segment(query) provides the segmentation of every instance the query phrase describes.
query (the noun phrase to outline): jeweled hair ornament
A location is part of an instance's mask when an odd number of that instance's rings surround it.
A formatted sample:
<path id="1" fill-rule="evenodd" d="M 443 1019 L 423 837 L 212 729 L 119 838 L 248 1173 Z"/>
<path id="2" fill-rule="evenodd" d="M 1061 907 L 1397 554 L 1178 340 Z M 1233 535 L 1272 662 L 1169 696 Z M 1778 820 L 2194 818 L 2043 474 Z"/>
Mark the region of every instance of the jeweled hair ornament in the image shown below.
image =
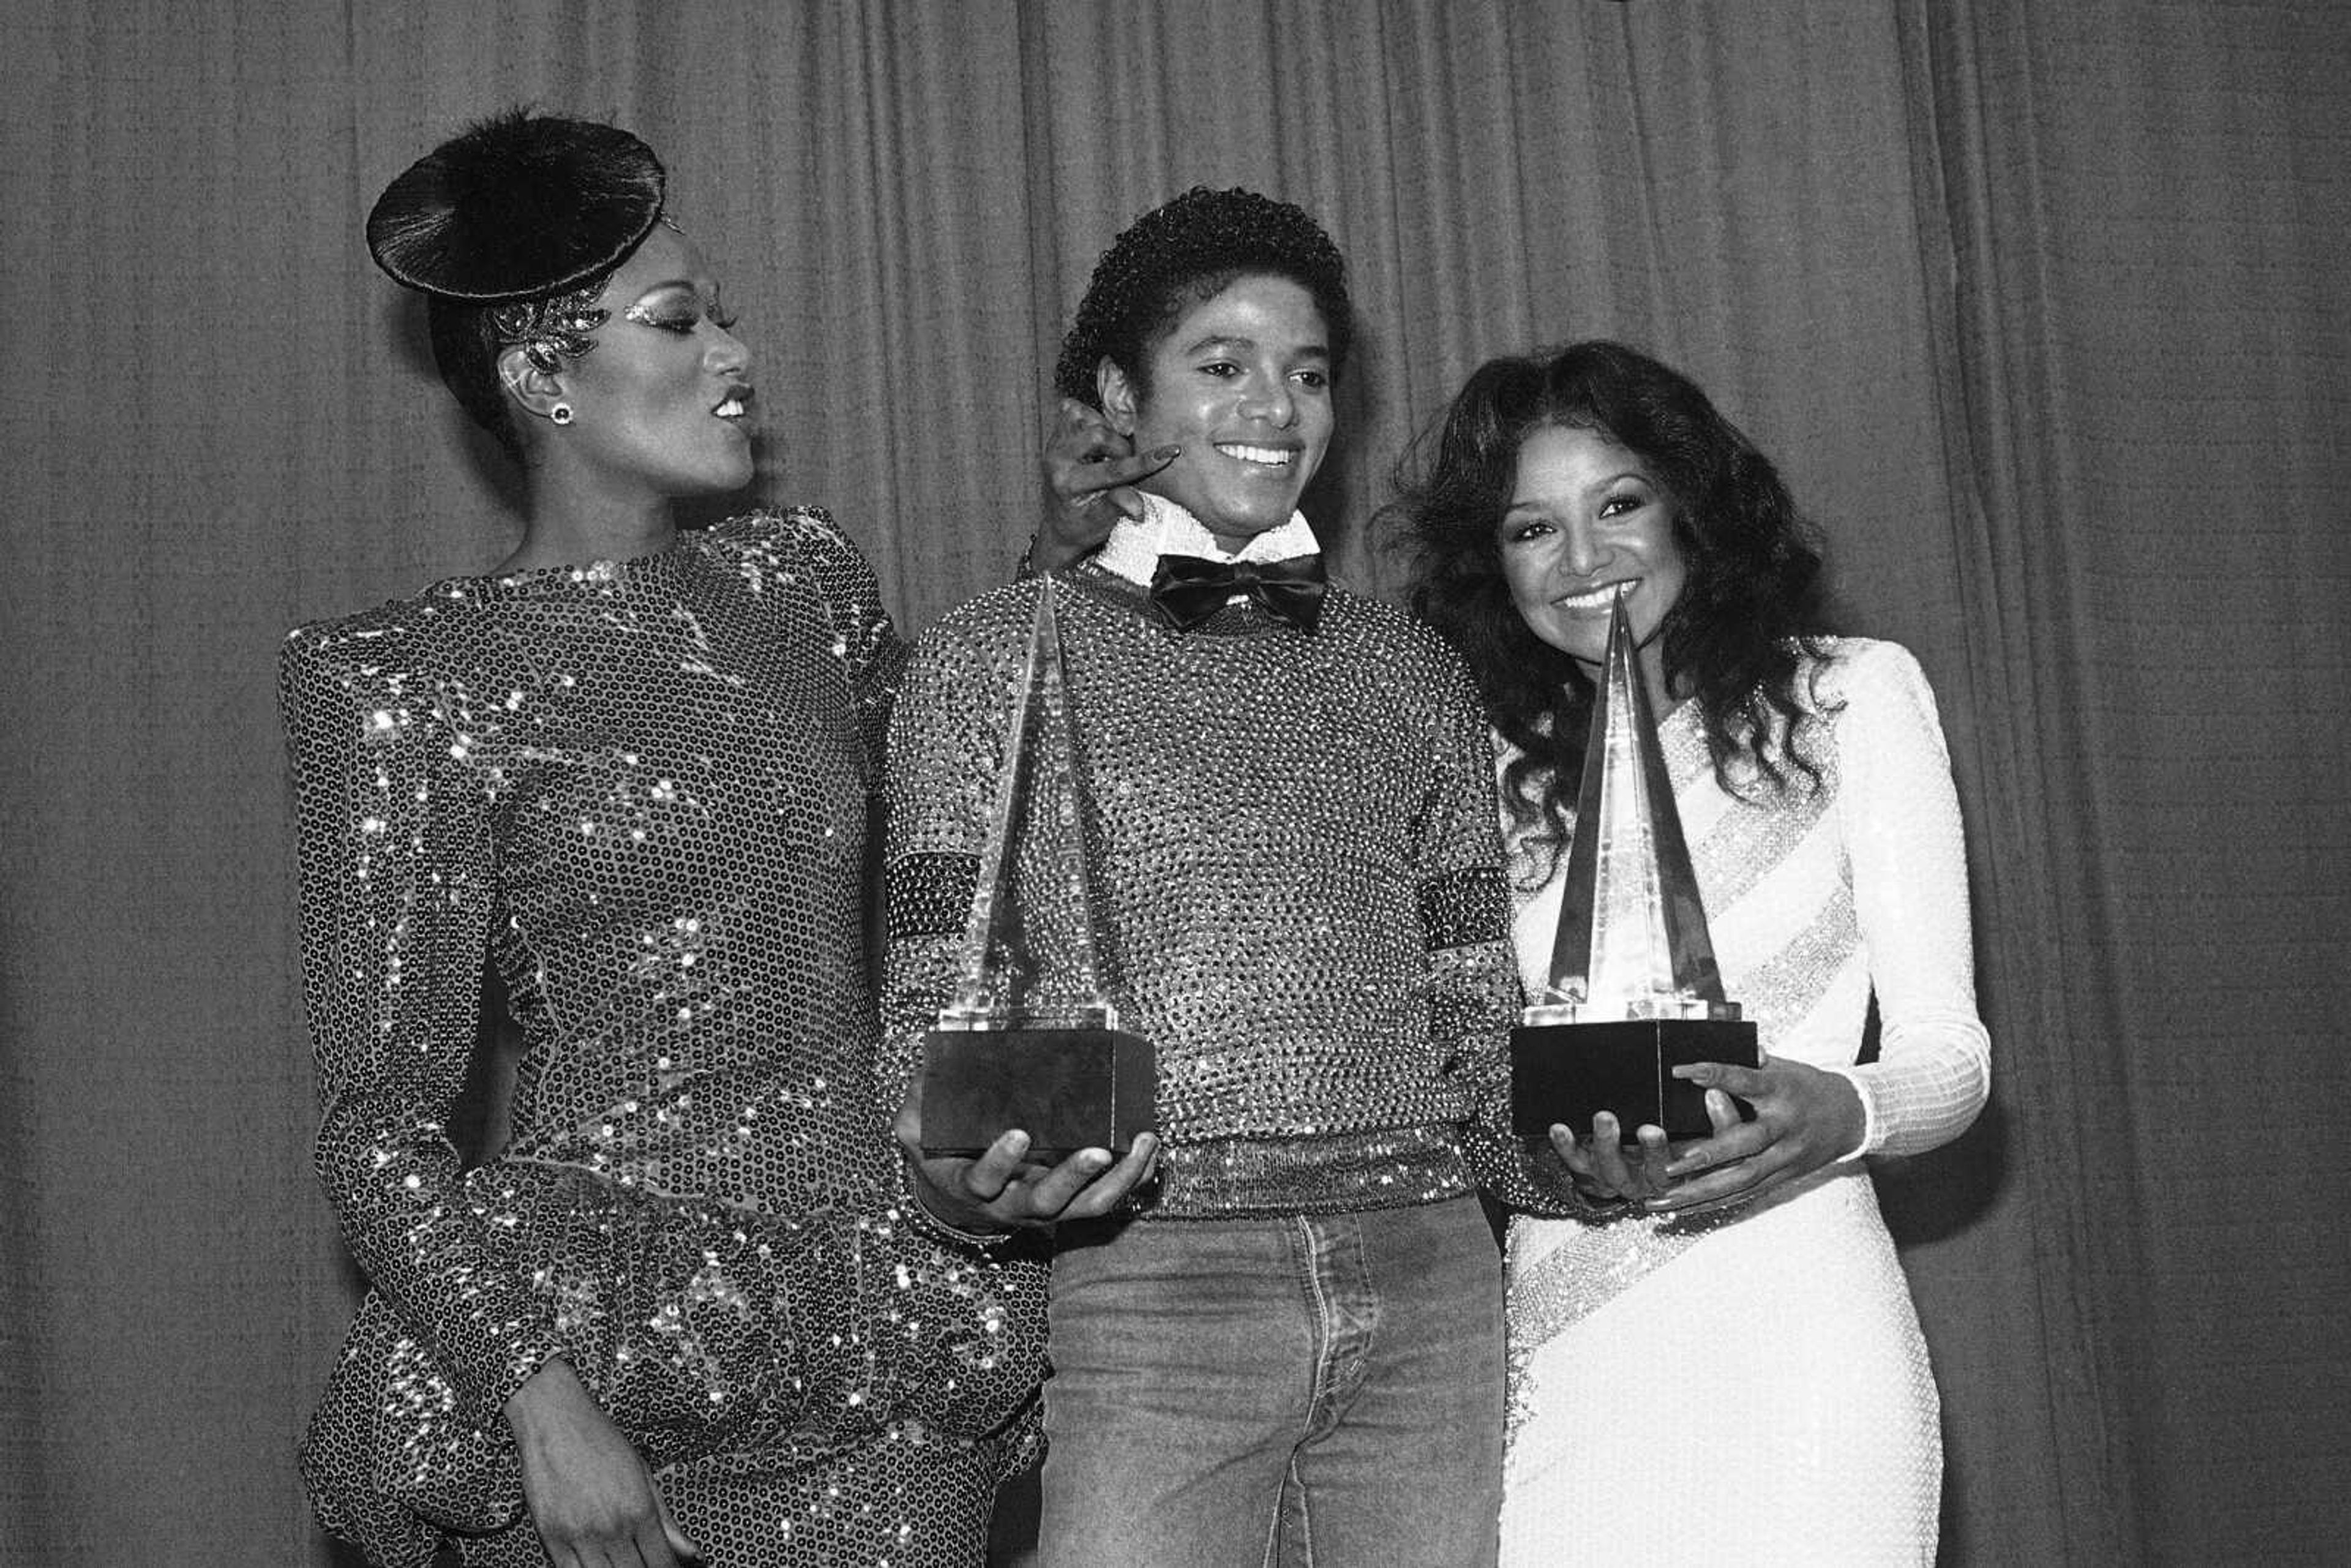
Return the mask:
<path id="1" fill-rule="evenodd" d="M 593 303 L 610 272 L 629 256 L 661 218 L 666 176 L 657 155 L 640 139 L 616 127 L 516 109 L 477 122 L 412 165 L 385 190 L 369 214 L 366 235 L 372 258 L 396 282 L 440 299 L 489 307 L 501 342 L 524 345 L 534 366 L 551 372 L 560 357 L 577 357 L 589 348 L 587 335 L 607 318 Z"/>

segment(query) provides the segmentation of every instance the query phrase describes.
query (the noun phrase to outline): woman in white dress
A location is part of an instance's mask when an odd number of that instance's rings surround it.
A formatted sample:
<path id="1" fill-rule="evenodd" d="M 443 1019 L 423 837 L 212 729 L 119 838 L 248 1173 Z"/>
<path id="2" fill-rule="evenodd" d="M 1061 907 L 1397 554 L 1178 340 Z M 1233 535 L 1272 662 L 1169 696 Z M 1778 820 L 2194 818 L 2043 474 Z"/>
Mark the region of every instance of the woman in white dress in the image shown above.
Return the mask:
<path id="1" fill-rule="evenodd" d="M 1513 1218 L 1508 1249 L 1511 1411 L 1501 1531 L 1503 1563 L 1617 1563 L 1659 1553 L 1709 1563 L 1928 1563 L 1936 1552 L 1940 1471 L 1938 1396 L 1917 1320 L 1861 1155 L 1918 1154 L 1959 1134 L 1986 1098 L 1989 1042 L 1975 1009 L 1962 830 L 1933 696 L 1914 658 L 1895 643 L 1824 634 L 1817 618 L 1819 556 L 1771 464 L 1678 373 L 1620 345 L 1589 341 L 1542 357 L 1491 361 L 1460 392 L 1405 502 L 1422 554 L 1415 606 L 1452 637 L 1476 671 L 1494 726 L 1522 975 L 1541 983 L 1559 915 L 1562 870 L 1612 601 L 1623 593 L 1727 993 L 1757 1025 L 1763 1066 L 1677 1069 L 1708 1087 L 1714 1135 L 1672 1148 L 1654 1126 L 1621 1153 L 1614 1118 L 1552 1135 L 1581 1190 L 1614 1209 L 1592 1221 Z M 1876 1060 L 1858 1061 L 1873 992 L 1883 1025 Z"/>

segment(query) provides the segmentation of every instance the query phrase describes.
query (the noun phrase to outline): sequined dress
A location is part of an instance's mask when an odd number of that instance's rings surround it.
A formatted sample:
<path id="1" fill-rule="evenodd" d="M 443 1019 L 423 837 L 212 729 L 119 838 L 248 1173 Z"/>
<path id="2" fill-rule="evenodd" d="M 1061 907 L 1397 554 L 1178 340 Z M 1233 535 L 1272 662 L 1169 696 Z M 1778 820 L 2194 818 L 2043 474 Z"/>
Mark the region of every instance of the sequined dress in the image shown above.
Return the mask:
<path id="1" fill-rule="evenodd" d="M 1667 1225 L 1644 1216 L 1599 1224 L 1514 1218 L 1508 1247 L 1511 1405 L 1501 1540 L 1505 1564 L 1616 1563 L 1668 1537 L 1678 1553 L 1723 1563 L 1928 1563 L 1935 1558 L 1940 1469 L 1938 1396 L 1914 1307 L 1862 1161 L 1848 1157 L 1729 1220 Z M 1859 1088 L 1868 1118 L 1861 1153 L 1913 1155 L 1957 1136 L 1979 1111 L 1988 1088 L 1988 1041 L 1974 1004 L 1968 896 L 1959 818 L 1931 691 L 1912 656 L 1891 643 L 1847 638 L 1817 667 L 1802 743 L 1823 773 L 1823 787 L 1745 805 L 1717 784 L 1693 705 L 1674 709 L 1658 727 L 1728 995 L 1744 1005 L 1766 1053 L 1844 1072 Z M 1542 973 L 1557 927 L 1561 885 L 1521 839 L 1515 869 L 1543 884 L 1520 908 L 1515 933 L 1522 973 Z M 1879 1061 L 1855 1066 L 1873 986 L 1883 1022 Z"/>
<path id="2" fill-rule="evenodd" d="M 1029 1448 L 1041 1354 L 1041 1269 L 974 1255 L 909 1224 L 874 1071 L 876 1023 L 864 963 L 862 869 L 880 739 L 904 654 L 864 560 L 822 512 L 808 508 L 736 520 L 641 559 L 447 581 L 371 612 L 291 633 L 280 670 L 298 801 L 306 995 L 324 1106 L 318 1167 L 370 1289 L 303 1449 L 303 1470 L 325 1522 L 383 1564 L 425 1565 L 446 1532 L 472 1563 L 542 1563 L 500 1406 L 549 1355 L 563 1355 L 653 1468 L 672 1509 L 714 1564 L 977 1563 L 995 1482 Z M 504 1153 L 465 1170 L 444 1126 L 475 1038 L 485 954 L 503 975 L 526 1040 Z"/>

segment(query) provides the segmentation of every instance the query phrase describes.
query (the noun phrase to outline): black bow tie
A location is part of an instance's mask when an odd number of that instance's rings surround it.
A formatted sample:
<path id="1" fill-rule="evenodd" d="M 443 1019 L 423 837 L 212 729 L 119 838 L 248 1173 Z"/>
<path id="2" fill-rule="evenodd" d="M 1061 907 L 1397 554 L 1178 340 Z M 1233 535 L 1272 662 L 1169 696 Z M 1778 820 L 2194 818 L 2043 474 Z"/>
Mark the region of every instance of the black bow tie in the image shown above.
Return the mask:
<path id="1" fill-rule="evenodd" d="M 1318 623 L 1325 593 L 1325 572 L 1319 553 L 1272 562 L 1225 561 L 1184 555 L 1161 555 L 1148 593 L 1162 618 L 1176 630 L 1188 632 L 1214 614 L 1235 595 L 1245 595 L 1304 632 L 1313 632 Z"/>

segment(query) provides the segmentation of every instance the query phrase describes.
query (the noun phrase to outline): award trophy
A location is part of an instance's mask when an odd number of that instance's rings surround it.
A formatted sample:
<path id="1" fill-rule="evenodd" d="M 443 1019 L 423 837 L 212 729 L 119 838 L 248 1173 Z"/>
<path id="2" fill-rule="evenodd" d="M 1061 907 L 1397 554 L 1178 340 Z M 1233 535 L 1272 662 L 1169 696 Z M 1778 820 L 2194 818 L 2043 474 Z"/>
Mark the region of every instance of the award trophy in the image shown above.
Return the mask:
<path id="1" fill-rule="evenodd" d="M 1049 576 L 1041 584 L 1020 696 L 1012 714 L 1004 765 L 985 838 L 954 998 L 925 1037 L 920 1115 L 925 1155 L 979 1155 L 1008 1129 L 1019 1128 L 1030 1136 L 1029 1159 L 1049 1165 L 1088 1146 L 1123 1155 L 1153 1123 L 1156 1062 L 1150 1041 L 1118 1028 L 1116 1013 L 1102 991 L 1088 901 L 1089 881 L 1079 779 L 1055 610 L 1055 585 Z"/>
<path id="2" fill-rule="evenodd" d="M 1606 662 L 1593 711 L 1556 940 L 1547 978 L 1511 1035 L 1513 1128 L 1520 1136 L 1541 1137 L 1555 1122 L 1585 1134 L 1598 1111 L 1614 1112 L 1628 1145 L 1642 1124 L 1658 1124 L 1675 1143 L 1711 1135 L 1702 1087 L 1671 1075 L 1673 1066 L 1705 1061 L 1757 1066 L 1756 1028 L 1725 998 L 1701 901 L 1641 681 L 1621 590 L 1612 608 Z"/>

